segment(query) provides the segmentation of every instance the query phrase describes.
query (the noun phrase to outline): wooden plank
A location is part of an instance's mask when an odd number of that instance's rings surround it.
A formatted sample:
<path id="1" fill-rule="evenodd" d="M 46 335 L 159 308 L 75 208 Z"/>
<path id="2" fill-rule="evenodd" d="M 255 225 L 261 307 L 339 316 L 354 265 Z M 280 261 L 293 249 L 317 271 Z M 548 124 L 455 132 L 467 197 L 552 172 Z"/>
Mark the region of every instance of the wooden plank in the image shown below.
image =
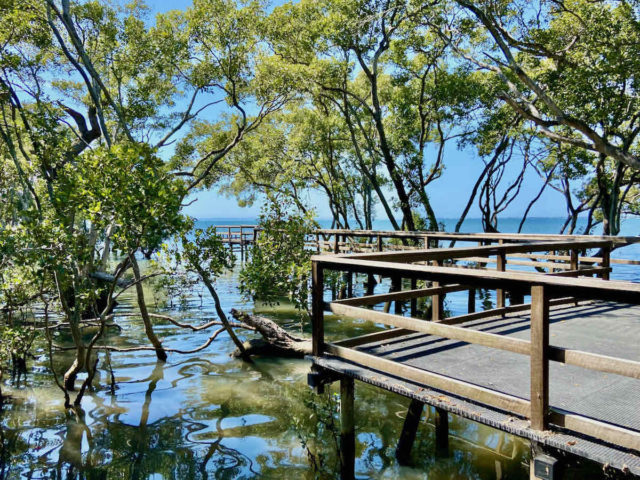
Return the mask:
<path id="1" fill-rule="evenodd" d="M 410 403 L 396 450 L 396 457 L 400 465 L 410 465 L 411 450 L 413 446 L 423 410 L 425 404 L 413 398 Z"/>
<path id="2" fill-rule="evenodd" d="M 444 315 L 444 295 L 436 294 L 431 296 L 432 317 L 432 321 L 438 321 L 442 319 Z M 433 287 L 436 288 L 440 287 L 440 282 L 433 282 Z M 442 266 L 442 261 L 436 260 L 435 262 L 437 266 Z"/>
<path id="3" fill-rule="evenodd" d="M 589 278 L 565 278 L 557 276 L 515 271 L 499 272 L 487 270 L 465 269 L 456 269 L 448 267 L 439 267 L 374 261 L 332 256 L 314 256 L 327 268 L 338 269 L 349 268 L 359 272 L 390 276 L 399 271 L 406 278 L 415 278 L 425 280 L 437 280 L 443 283 L 459 283 L 482 288 L 495 288 L 502 286 L 508 289 L 528 289 L 530 285 L 535 283 L 552 287 L 552 296 L 573 296 L 580 299 L 590 299 L 607 300 L 633 304 L 640 304 L 640 284 L 626 281 L 605 281 Z"/>
<path id="4" fill-rule="evenodd" d="M 531 304 L 518 304 L 501 308 L 497 308 L 446 318 L 439 323 L 450 325 L 454 325 L 464 323 L 475 320 L 503 316 L 506 314 L 531 310 Z M 553 299 L 549 302 L 551 306 L 557 306 L 576 302 L 573 297 L 563 297 L 565 298 Z"/>
<path id="5" fill-rule="evenodd" d="M 424 321 L 387 313 L 334 303 L 332 302 L 329 307 L 333 313 L 362 319 L 406 329 L 475 344 L 526 355 L 531 351 L 530 342 L 520 339 L 448 325 L 438 322 Z"/>
<path id="6" fill-rule="evenodd" d="M 548 357 L 549 335 L 549 304 L 544 285 L 534 285 L 531 290 L 532 300 L 530 354 L 531 377 L 530 382 L 531 416 L 531 428 L 537 430 L 546 430 L 548 425 L 549 389 L 549 361 Z"/>
<path id="7" fill-rule="evenodd" d="M 505 251 L 502 251 L 498 253 L 496 261 L 496 270 L 502 272 L 506 271 L 506 263 L 507 263 Z M 501 308 L 505 307 L 505 290 L 499 287 L 496 291 L 496 307 Z"/>
<path id="8" fill-rule="evenodd" d="M 616 374 L 633 378 L 640 379 L 640 362 L 618 358 L 576 350 L 553 346 L 549 346 L 548 352 L 550 360 L 601 372 Z"/>
<path id="9" fill-rule="evenodd" d="M 549 273 L 546 275 L 557 276 L 568 277 L 589 276 L 595 274 L 601 274 L 606 271 L 606 272 L 611 271 L 611 268 L 599 267 L 589 267 L 585 268 L 581 268 L 576 270 L 568 270 L 561 272 L 557 272 Z"/>
<path id="10" fill-rule="evenodd" d="M 427 235 L 435 239 L 443 240 L 474 241 L 482 240 L 487 241 L 497 241 L 501 240 L 506 241 L 524 242 L 531 241 L 549 241 L 556 240 L 560 241 L 573 240 L 590 240 L 594 239 L 610 241 L 619 245 L 636 243 L 640 243 L 640 236 L 607 236 L 585 235 L 541 234 L 525 234 L 503 233 L 494 234 L 490 233 L 459 233 L 435 231 L 395 231 L 361 230 L 319 229 L 320 232 L 331 235 L 335 233 L 347 233 L 355 237 L 370 237 L 379 235 L 385 238 L 410 238 L 423 237 Z"/>
<path id="11" fill-rule="evenodd" d="M 472 288 L 468 290 L 468 314 L 475 313 L 476 307 L 476 288 Z"/>
<path id="12" fill-rule="evenodd" d="M 337 357 L 354 362 L 385 373 L 424 385 L 487 405 L 525 417 L 529 416 L 529 402 L 524 399 L 461 381 L 445 376 L 374 356 L 366 353 L 329 343 L 325 345 L 326 352 Z"/>
<path id="13" fill-rule="evenodd" d="M 640 432 L 627 429 L 621 427 L 596 420 L 584 417 L 553 407 L 549 415 L 551 423 L 568 430 L 578 432 L 591 437 L 616 445 L 633 450 L 640 451 Z"/>
<path id="14" fill-rule="evenodd" d="M 340 434 L 341 480 L 353 480 L 355 476 L 355 418 L 354 379 L 344 375 L 340 380 Z"/>
<path id="15" fill-rule="evenodd" d="M 446 457 L 449 453 L 449 430 L 448 413 L 446 410 L 436 407 L 435 410 L 435 426 L 436 448 L 436 454 L 441 457 Z"/>
<path id="16" fill-rule="evenodd" d="M 418 298 L 414 297 L 410 299 L 410 316 L 415 318 L 417 315 L 417 299 Z M 415 279 L 410 279 L 411 285 L 411 290 L 416 290 L 417 288 L 417 280 Z"/>
<path id="17" fill-rule="evenodd" d="M 547 242 L 527 243 L 455 248 L 421 249 L 409 251 L 405 250 L 394 252 L 370 253 L 350 254 L 349 258 L 404 263 L 420 261 L 436 260 L 459 259 L 470 257 L 497 255 L 501 253 L 528 253 L 538 251 L 547 251 L 574 248 L 601 248 L 612 245 L 610 241 L 594 240 L 583 240 L 574 242 L 559 241 Z"/>
<path id="18" fill-rule="evenodd" d="M 409 300 L 413 298 L 418 298 L 430 296 L 436 294 L 440 294 L 461 291 L 467 289 L 468 287 L 458 284 L 454 284 L 441 287 L 433 287 L 410 290 L 372 295 L 335 301 L 337 303 L 356 306 L 373 305 L 389 301 L 402 300 Z"/>
<path id="19" fill-rule="evenodd" d="M 606 269 L 601 275 L 604 280 L 609 280 L 610 276 L 609 275 L 610 259 L 611 247 L 609 246 L 607 247 L 603 247 L 602 252 L 602 260 L 601 266 Z"/>
<path id="20" fill-rule="evenodd" d="M 353 347 L 367 344 L 381 341 L 388 340 L 410 334 L 415 332 L 410 330 L 398 328 L 393 328 L 393 329 L 361 335 L 343 340 L 332 342 L 336 345 L 347 347 Z"/>

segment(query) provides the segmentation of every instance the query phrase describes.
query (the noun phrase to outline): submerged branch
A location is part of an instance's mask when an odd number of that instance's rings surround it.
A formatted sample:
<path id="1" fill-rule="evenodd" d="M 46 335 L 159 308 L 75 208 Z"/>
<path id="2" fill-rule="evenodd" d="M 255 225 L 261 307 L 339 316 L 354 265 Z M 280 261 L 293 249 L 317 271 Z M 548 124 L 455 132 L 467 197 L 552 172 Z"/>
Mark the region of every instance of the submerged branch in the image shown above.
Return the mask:
<path id="1" fill-rule="evenodd" d="M 311 340 L 291 336 L 288 332 L 271 320 L 267 318 L 249 314 L 233 309 L 230 314 L 237 320 L 252 327 L 262 335 L 262 339 L 253 339 L 243 343 L 247 355 L 260 355 L 302 358 L 306 355 L 311 355 Z M 238 357 L 240 353 L 236 351 L 234 355 Z"/>

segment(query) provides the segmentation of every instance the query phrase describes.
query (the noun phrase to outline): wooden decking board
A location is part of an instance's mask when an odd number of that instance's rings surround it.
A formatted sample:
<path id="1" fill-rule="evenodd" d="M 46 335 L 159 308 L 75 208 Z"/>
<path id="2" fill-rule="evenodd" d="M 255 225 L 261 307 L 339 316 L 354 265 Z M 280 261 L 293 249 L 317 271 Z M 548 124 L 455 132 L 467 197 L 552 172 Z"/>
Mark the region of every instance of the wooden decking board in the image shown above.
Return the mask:
<path id="1" fill-rule="evenodd" d="M 310 357 L 314 364 L 331 371 L 350 376 L 360 381 L 406 397 L 420 400 L 426 404 L 438 407 L 460 416 L 553 448 L 586 458 L 618 470 L 628 471 L 635 475 L 640 475 L 640 456 L 632 452 L 628 452 L 615 447 L 563 431 L 546 432 L 542 433 L 529 428 L 529 421 L 492 409 L 419 385 L 340 359 L 329 356 L 322 357 Z"/>
<path id="2" fill-rule="evenodd" d="M 358 350 L 522 398 L 529 398 L 529 356 L 522 355 L 420 333 L 413 333 L 396 338 L 359 346 Z M 552 362 L 550 366 L 550 405 L 598 420 L 640 431 L 640 380 Z M 552 310 L 550 322 L 550 345 L 632 360 L 640 362 L 640 307 L 603 303 L 596 303 L 577 307 L 566 307 Z M 574 434 L 543 435 L 543 443 L 622 469 L 625 464 L 634 473 L 640 475 L 640 456 L 591 441 L 581 440 L 574 445 L 566 443 L 576 441 Z M 419 386 L 334 358 L 314 358 L 314 363 L 413 398 L 429 391 L 428 386 Z M 529 429 L 527 421 L 506 422 L 510 416 L 455 398 L 456 409 L 446 409 L 466 417 L 527 438 L 540 441 L 540 433 Z M 488 320 L 484 319 L 470 322 L 461 326 L 511 337 L 530 340 L 529 313 Z M 434 398 L 425 402 L 437 406 Z M 443 396 L 435 391 L 425 395 Z"/>

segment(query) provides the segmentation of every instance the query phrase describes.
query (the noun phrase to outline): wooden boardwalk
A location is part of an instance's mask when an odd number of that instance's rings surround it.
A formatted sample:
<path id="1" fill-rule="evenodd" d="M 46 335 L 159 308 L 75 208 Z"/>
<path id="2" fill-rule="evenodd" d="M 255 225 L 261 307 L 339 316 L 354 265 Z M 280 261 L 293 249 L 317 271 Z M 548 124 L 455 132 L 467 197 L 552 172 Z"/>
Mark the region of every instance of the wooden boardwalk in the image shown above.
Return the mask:
<path id="1" fill-rule="evenodd" d="M 528 400 L 530 395 L 528 358 L 521 355 L 426 334 L 410 332 L 395 338 L 359 345 L 354 349 L 367 354 Z M 425 403 L 513 434 L 623 470 L 626 466 L 634 475 L 640 475 L 640 456 L 623 449 L 560 430 L 542 433 L 531 429 L 528 422 L 498 409 L 484 408 L 463 398 L 430 389 L 419 383 L 409 382 L 402 376 L 389 375 L 374 368 L 365 368 L 358 362 L 351 362 L 328 355 L 314 359 L 315 364 L 340 374 L 352 375 L 359 380 L 420 400 Z M 564 364 L 552 363 L 549 371 L 550 405 L 562 410 L 640 432 L 640 380 Z M 589 351 L 605 355 L 640 361 L 640 307 L 623 306 L 607 303 L 594 303 L 586 305 L 558 307 L 552 310 L 550 318 L 550 332 L 552 344 L 566 348 Z M 505 317 L 477 320 L 459 325 L 468 328 L 528 340 L 530 336 L 529 315 L 512 314 Z"/>
<path id="2" fill-rule="evenodd" d="M 441 248 L 319 256 L 313 257 L 313 370 L 309 383 L 318 388 L 337 379 L 341 383 L 343 458 L 349 458 L 354 448 L 353 379 L 357 379 L 413 399 L 400 442 L 404 450 L 411 447 L 423 403 L 435 406 L 441 420 L 439 443 L 446 443 L 447 411 L 531 440 L 535 445 L 573 453 L 626 473 L 640 474 L 640 283 L 608 281 L 611 268 L 610 250 L 614 244 L 608 239 L 571 238 L 564 241 L 540 239 L 528 242 L 445 249 Z M 329 342 L 324 341 L 324 322 L 333 319 L 326 311 L 374 322 L 381 328 L 377 333 Z M 353 297 L 354 273 L 391 278 L 391 292 Z M 324 270 L 341 271 L 350 287 L 346 297 L 325 303 Z M 469 291 L 468 314 L 443 318 L 443 299 L 447 293 Z M 476 311 L 475 295 L 478 288 L 496 291 L 497 306 L 486 311 Z M 510 260 L 521 268 L 521 259 L 530 257 L 541 264 L 535 273 L 509 270 Z M 418 298 L 430 299 L 430 311 L 419 314 L 415 303 Z M 342 478 L 353 478 L 353 466 L 347 463 Z M 458 263 L 470 259 L 478 264 L 473 268 Z"/>

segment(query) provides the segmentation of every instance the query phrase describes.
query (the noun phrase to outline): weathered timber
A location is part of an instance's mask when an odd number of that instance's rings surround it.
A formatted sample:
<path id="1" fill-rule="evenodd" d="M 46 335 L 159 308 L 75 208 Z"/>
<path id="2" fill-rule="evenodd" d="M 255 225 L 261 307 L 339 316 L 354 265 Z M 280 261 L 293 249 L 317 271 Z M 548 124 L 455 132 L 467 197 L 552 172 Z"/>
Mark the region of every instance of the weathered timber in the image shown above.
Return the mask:
<path id="1" fill-rule="evenodd" d="M 397 461 L 401 465 L 410 465 L 411 461 L 411 452 L 415 439 L 420 421 L 421 416 L 424 409 L 424 403 L 418 400 L 412 399 L 408 408 L 399 441 L 395 452 Z"/>
<path id="2" fill-rule="evenodd" d="M 538 430 L 547 430 L 548 420 L 547 416 L 549 404 L 549 361 L 548 357 L 549 337 L 549 300 L 544 286 L 533 285 L 531 289 L 532 300 L 531 321 L 530 359 L 531 373 L 531 391 L 530 395 L 531 403 L 531 427 Z"/>
<path id="3" fill-rule="evenodd" d="M 259 339 L 251 339 L 243 343 L 247 355 L 270 356 L 301 358 L 312 353 L 312 340 L 295 337 L 291 335 L 285 330 L 270 319 L 263 317 L 249 314 L 232 309 L 231 314 L 236 320 L 253 328 L 263 337 Z M 236 350 L 233 355 L 240 356 L 240 352 Z"/>
<path id="4" fill-rule="evenodd" d="M 355 477 L 355 405 L 354 396 L 355 394 L 354 381 L 352 377 L 345 376 L 340 379 L 340 452 L 341 474 L 341 480 L 353 480 Z"/>

